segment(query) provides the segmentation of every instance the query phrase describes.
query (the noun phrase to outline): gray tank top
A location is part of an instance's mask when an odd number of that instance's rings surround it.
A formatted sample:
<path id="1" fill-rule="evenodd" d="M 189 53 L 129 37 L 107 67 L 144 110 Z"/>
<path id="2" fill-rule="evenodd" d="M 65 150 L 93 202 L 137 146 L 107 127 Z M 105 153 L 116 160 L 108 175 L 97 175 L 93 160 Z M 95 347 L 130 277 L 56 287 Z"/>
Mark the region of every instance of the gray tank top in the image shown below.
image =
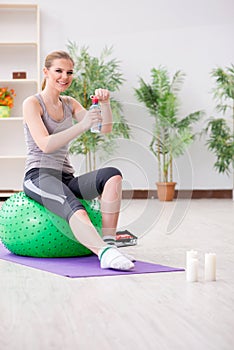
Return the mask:
<path id="1" fill-rule="evenodd" d="M 74 170 L 69 160 L 68 153 L 68 145 L 67 145 L 52 153 L 46 153 L 42 152 L 33 139 L 29 130 L 27 124 L 24 124 L 24 131 L 27 148 L 27 157 L 26 161 L 25 172 L 26 172 L 33 168 L 51 168 L 57 170 L 63 171 L 67 173 L 74 173 Z M 63 120 L 58 122 L 51 118 L 48 113 L 45 106 L 44 102 L 40 94 L 36 94 L 35 96 L 38 100 L 42 108 L 43 112 L 42 119 L 50 135 L 60 132 L 72 126 L 73 125 L 72 118 L 72 107 L 61 98 L 62 103 L 63 107 L 63 111 L 64 115 Z"/>

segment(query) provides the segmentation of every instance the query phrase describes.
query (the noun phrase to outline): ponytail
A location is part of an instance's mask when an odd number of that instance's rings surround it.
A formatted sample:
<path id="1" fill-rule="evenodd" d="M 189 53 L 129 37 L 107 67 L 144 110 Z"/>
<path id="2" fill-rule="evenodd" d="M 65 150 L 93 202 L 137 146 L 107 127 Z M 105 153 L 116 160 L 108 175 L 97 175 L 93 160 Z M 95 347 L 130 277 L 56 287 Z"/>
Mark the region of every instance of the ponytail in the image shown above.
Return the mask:
<path id="1" fill-rule="evenodd" d="M 41 89 L 43 91 L 45 89 L 46 83 L 46 78 L 43 78 Z"/>

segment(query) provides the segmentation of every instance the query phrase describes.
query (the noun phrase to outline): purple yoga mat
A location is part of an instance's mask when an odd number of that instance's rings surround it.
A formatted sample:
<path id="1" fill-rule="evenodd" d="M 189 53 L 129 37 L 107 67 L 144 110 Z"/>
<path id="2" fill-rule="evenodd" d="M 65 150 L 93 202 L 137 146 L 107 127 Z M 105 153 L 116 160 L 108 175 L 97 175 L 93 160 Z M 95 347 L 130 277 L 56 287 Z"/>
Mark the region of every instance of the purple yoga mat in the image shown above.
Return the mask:
<path id="1" fill-rule="evenodd" d="M 53 273 L 59 275 L 72 278 L 94 277 L 101 276 L 111 276 L 120 275 L 137 274 L 154 273 L 165 272 L 184 271 L 184 268 L 176 268 L 140 261 L 136 261 L 134 269 L 126 272 L 109 269 L 101 269 L 100 264 L 98 258 L 94 255 L 87 256 L 83 257 L 61 258 L 39 258 L 27 257 L 15 255 L 11 253 L 0 243 L 0 259 L 16 263 L 41 270 Z"/>

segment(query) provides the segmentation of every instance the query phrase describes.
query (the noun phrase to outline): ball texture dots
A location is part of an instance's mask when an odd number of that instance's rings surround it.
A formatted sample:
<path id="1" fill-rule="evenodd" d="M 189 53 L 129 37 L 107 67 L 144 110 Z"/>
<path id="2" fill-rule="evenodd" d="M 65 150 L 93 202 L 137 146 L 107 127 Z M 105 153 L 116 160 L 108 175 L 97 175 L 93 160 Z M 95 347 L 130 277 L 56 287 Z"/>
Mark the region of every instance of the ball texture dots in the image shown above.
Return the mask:
<path id="1" fill-rule="evenodd" d="M 36 257 L 73 257 L 89 255 L 91 251 L 76 240 L 66 220 L 53 213 L 40 204 L 30 198 L 23 192 L 20 192 L 8 198 L 4 203 L 0 211 L 0 238 L 5 247 L 14 254 L 18 255 Z M 100 210 L 100 205 L 97 199 L 89 201 L 81 200 L 89 216 L 91 221 L 100 235 L 102 230 L 102 218 Z"/>

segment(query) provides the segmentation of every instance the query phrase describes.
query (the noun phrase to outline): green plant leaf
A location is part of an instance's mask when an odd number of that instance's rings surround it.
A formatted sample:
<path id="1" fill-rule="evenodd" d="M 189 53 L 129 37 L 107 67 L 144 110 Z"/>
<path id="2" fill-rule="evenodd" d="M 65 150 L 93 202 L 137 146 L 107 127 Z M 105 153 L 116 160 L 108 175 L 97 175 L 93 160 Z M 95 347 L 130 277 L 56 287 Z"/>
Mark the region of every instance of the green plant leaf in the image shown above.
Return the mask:
<path id="1" fill-rule="evenodd" d="M 74 71 L 74 78 L 71 85 L 64 94 L 74 97 L 77 100 L 88 110 L 91 105 L 90 95 L 92 95 L 97 88 L 105 88 L 112 92 L 118 91 L 123 83 L 124 81 L 123 75 L 120 69 L 120 61 L 111 57 L 114 48 L 105 46 L 101 52 L 99 57 L 92 56 L 89 52 L 89 48 L 86 46 L 79 47 L 76 42 L 69 41 L 67 46 L 69 53 L 75 62 Z M 129 138 L 130 136 L 130 129 L 125 118 L 123 116 L 121 103 L 112 97 L 110 102 L 113 114 L 113 130 L 111 134 L 104 135 L 100 134 L 94 134 L 89 131 L 83 134 L 71 143 L 70 150 L 72 154 L 84 154 L 88 159 L 92 159 L 90 153 L 94 154 L 98 153 L 104 157 L 110 154 L 111 150 L 115 149 L 108 146 L 116 138 L 120 137 Z M 94 168 L 91 164 L 89 167 Z"/>
<path id="2" fill-rule="evenodd" d="M 185 74 L 178 70 L 171 79 L 167 70 L 165 67 L 160 66 L 159 68 L 151 68 L 151 83 L 147 83 L 141 78 L 139 78 L 139 87 L 134 89 L 136 98 L 145 105 L 149 113 L 154 119 L 153 135 L 149 147 L 153 154 L 157 157 L 158 162 L 159 176 L 158 174 L 159 181 L 168 181 L 170 171 L 170 181 L 172 181 L 172 168 L 173 158 L 181 155 L 185 152 L 187 147 L 192 143 L 195 138 L 196 134 L 192 132 L 192 125 L 196 122 L 205 114 L 201 111 L 194 112 L 183 118 L 179 118 L 179 101 L 178 94 L 182 86 L 184 80 Z"/>
<path id="3" fill-rule="evenodd" d="M 215 155 L 216 159 L 213 167 L 220 173 L 225 173 L 229 175 L 234 168 L 234 66 L 232 63 L 231 66 L 223 68 L 219 66 L 211 71 L 211 75 L 215 82 L 215 88 L 212 90 L 214 98 L 217 102 L 216 107 L 217 111 L 222 114 L 222 117 L 216 118 L 213 117 L 208 120 L 204 130 L 208 137 L 206 144 L 209 150 Z M 228 124 L 228 118 L 231 118 L 232 126 L 232 131 Z"/>

